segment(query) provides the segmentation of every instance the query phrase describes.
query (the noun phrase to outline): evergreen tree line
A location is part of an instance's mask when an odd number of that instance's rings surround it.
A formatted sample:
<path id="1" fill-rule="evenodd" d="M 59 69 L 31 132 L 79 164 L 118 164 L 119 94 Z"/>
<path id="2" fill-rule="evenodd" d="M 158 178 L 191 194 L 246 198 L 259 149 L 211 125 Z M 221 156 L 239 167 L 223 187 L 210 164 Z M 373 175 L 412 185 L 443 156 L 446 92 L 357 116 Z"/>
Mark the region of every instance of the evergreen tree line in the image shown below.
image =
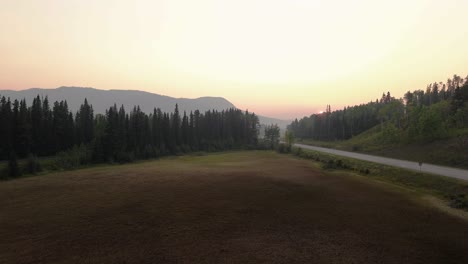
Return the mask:
<path id="1" fill-rule="evenodd" d="M 85 99 L 79 110 L 74 115 L 69 109 L 66 101 L 54 102 L 51 106 L 47 97 L 43 98 L 37 96 L 29 107 L 24 99 L 20 101 L 16 100 L 12 102 L 9 98 L 1 97 L 0 102 L 0 159 L 4 160 L 14 156 L 20 158 L 24 158 L 28 156 L 46 156 L 57 155 L 61 157 L 73 156 L 78 158 L 80 164 L 104 162 L 126 162 L 134 159 L 155 157 L 193 151 L 212 151 L 236 148 L 256 145 L 258 140 L 258 117 L 253 113 L 246 112 L 236 109 L 229 109 L 221 111 L 212 110 L 201 114 L 198 110 L 188 113 L 179 113 L 177 104 L 173 113 L 166 113 L 157 108 L 150 115 L 141 111 L 139 106 L 135 106 L 129 113 L 122 107 L 112 106 L 103 114 L 94 114 L 93 108 Z"/>
<path id="2" fill-rule="evenodd" d="M 368 103 L 345 108 L 341 110 L 332 111 L 328 104 L 325 112 L 293 121 L 287 128 L 297 137 L 301 138 L 326 141 L 337 140 L 345 140 L 377 126 L 383 134 L 385 139 L 389 141 L 408 140 L 425 142 L 449 136 L 451 130 L 468 127 L 468 76 L 464 79 L 454 74 L 453 79 L 448 79 L 447 83 L 434 83 L 427 86 L 426 90 L 416 90 L 412 92 L 408 91 L 402 99 L 397 99 L 391 96 L 390 92 L 383 94 L 381 98 Z"/>

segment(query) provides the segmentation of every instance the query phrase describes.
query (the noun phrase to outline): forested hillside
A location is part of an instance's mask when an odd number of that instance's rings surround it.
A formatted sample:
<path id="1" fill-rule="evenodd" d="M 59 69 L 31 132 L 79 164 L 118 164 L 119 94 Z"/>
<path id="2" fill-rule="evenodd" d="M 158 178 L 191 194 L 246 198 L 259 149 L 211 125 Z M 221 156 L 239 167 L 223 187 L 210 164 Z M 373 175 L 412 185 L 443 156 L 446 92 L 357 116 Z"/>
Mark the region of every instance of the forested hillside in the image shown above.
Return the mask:
<path id="1" fill-rule="evenodd" d="M 24 99 L 29 106 L 38 95 L 42 98 L 48 97 L 49 102 L 62 101 L 67 101 L 68 109 L 73 113 L 77 112 L 85 98 L 92 105 L 95 114 L 105 114 L 108 107 L 114 104 L 121 106 L 123 105 L 125 109 L 131 109 L 136 105 L 140 106 L 141 111 L 147 114 L 151 114 L 156 105 L 162 112 L 171 113 L 177 103 L 180 112 L 186 111 L 187 112 L 198 110 L 203 113 L 209 110 L 215 110 L 220 111 L 237 107 L 233 103 L 222 97 L 201 97 L 192 99 L 186 98 L 177 98 L 143 91 L 133 90 L 104 90 L 92 88 L 78 87 L 60 87 L 52 89 L 35 88 L 17 91 L 13 90 L 0 90 L 0 95 L 4 96 L 12 101 L 16 100 L 20 101 Z M 277 123 L 282 129 L 286 129 L 286 127 L 291 121 L 284 120 L 263 116 L 258 116 L 260 123 L 266 125 Z"/>
<path id="2" fill-rule="evenodd" d="M 173 113 L 166 113 L 157 108 L 149 115 L 141 111 L 140 106 L 135 106 L 130 112 L 126 112 L 123 106 L 119 108 L 115 105 L 106 110 L 106 115 L 94 114 L 93 107 L 85 100 L 78 112 L 72 113 L 69 109 L 66 101 L 55 102 L 50 104 L 47 97 L 43 98 L 37 96 L 29 107 L 24 99 L 20 101 L 2 97 L 0 101 L 0 159 L 6 159 L 14 157 L 23 158 L 31 155 L 35 156 L 66 155 L 74 152 L 82 164 L 109 161 L 125 162 L 137 158 L 146 158 L 192 151 L 203 150 L 207 151 L 227 149 L 257 144 L 258 119 L 255 114 L 238 110 L 234 108 L 222 111 L 207 111 L 203 113 L 199 111 L 179 113 L 177 104 Z"/>
<path id="3" fill-rule="evenodd" d="M 86 97 L 89 104 L 93 105 L 94 114 L 105 114 L 108 107 L 114 104 L 118 105 L 119 107 L 123 105 L 125 109 L 131 109 L 136 105 L 140 106 L 141 111 L 148 114 L 152 113 L 155 106 L 161 109 L 161 111 L 168 113 L 173 111 L 176 104 L 177 104 L 180 112 L 186 111 L 187 112 L 198 110 L 202 112 L 210 110 L 216 110 L 221 111 L 226 109 L 235 108 L 233 104 L 224 98 L 220 97 L 203 97 L 191 99 L 187 98 L 177 98 L 143 91 L 133 90 L 104 90 L 92 88 L 78 87 L 61 87 L 52 89 L 35 88 L 23 90 L 0 90 L 0 95 L 4 96 L 12 101 L 16 100 L 20 101 L 25 99 L 27 104 L 31 104 L 38 95 L 43 98 L 47 97 L 50 102 L 61 101 L 66 100 L 70 111 L 74 113 L 78 110 Z"/>
<path id="4" fill-rule="evenodd" d="M 383 143 L 430 142 L 463 133 L 468 127 L 468 76 L 464 79 L 454 74 L 453 79 L 448 79 L 446 83 L 436 82 L 428 85 L 425 90 L 408 91 L 403 98 L 398 99 L 391 96 L 390 92 L 383 94 L 381 98 L 371 102 L 334 111 L 328 105 L 325 112 L 296 120 L 287 127 L 299 138 L 325 141 L 346 140 L 377 126 L 379 133 L 379 140 Z"/>

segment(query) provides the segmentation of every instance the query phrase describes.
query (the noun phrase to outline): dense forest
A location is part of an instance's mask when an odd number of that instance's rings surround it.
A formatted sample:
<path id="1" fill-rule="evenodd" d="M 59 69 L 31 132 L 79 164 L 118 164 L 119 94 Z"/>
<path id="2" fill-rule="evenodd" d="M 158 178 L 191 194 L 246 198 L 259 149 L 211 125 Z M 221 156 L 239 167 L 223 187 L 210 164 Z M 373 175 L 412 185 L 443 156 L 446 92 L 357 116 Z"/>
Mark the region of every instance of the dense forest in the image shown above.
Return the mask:
<path id="1" fill-rule="evenodd" d="M 365 104 L 345 108 L 341 110 L 331 111 L 331 106 L 328 105 L 326 111 L 320 114 L 316 114 L 294 121 L 288 126 L 288 130 L 294 133 L 296 137 L 300 138 L 327 141 L 348 139 L 374 127 L 381 129 L 383 140 L 391 142 L 407 141 L 428 142 L 450 136 L 452 132 L 468 127 L 468 76 L 464 79 L 454 74 L 452 79 L 448 79 L 447 83 L 437 82 L 428 85 L 426 90 L 409 91 L 400 99 L 392 97 L 389 91 L 380 98 Z"/>
<path id="2" fill-rule="evenodd" d="M 202 114 L 198 111 L 179 113 L 177 104 L 173 113 L 166 113 L 157 108 L 149 115 L 143 112 L 136 105 L 128 114 L 123 106 L 119 108 L 115 105 L 109 108 L 104 115 L 93 113 L 93 108 L 85 99 L 78 112 L 74 114 L 68 110 L 67 101 L 55 102 L 50 106 L 48 99 L 37 96 L 29 107 L 25 100 L 11 102 L 9 98 L 2 97 L 0 101 L 0 159 L 5 160 L 13 157 L 24 158 L 28 156 L 49 156 L 53 155 L 64 156 L 74 153 L 78 156 L 80 164 L 105 162 L 126 162 L 134 159 L 155 157 L 192 151 L 214 151 L 249 146 L 257 144 L 258 126 L 258 118 L 254 113 L 244 112 L 237 109 L 229 109 L 222 111 L 208 111 Z"/>

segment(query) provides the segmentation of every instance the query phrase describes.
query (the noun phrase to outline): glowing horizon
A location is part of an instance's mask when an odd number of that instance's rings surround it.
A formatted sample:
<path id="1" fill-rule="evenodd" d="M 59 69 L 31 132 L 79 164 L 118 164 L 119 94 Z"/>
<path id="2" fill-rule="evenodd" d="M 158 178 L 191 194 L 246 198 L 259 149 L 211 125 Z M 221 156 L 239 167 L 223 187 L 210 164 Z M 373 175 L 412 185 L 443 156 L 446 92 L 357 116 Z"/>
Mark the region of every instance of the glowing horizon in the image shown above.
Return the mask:
<path id="1" fill-rule="evenodd" d="M 468 1 L 452 0 L 379 1 L 371 0 L 344 1 L 292 0 L 247 0 L 225 1 L 207 0 L 193 1 L 171 0 L 147 1 L 104 0 L 100 1 L 19 0 L 2 3 L 0 31 L 2 38 L 0 42 L 0 89 L 24 89 L 35 87 L 81 86 L 102 89 L 136 89 L 176 97 L 221 96 L 243 109 L 248 109 L 262 115 L 283 118 L 293 118 L 316 113 L 328 104 L 334 109 L 375 100 L 384 92 L 389 91 L 396 97 L 402 97 L 407 90 L 424 89 L 429 82 L 444 81 L 454 74 L 468 75 L 468 17 L 464 14 L 468 7 Z"/>

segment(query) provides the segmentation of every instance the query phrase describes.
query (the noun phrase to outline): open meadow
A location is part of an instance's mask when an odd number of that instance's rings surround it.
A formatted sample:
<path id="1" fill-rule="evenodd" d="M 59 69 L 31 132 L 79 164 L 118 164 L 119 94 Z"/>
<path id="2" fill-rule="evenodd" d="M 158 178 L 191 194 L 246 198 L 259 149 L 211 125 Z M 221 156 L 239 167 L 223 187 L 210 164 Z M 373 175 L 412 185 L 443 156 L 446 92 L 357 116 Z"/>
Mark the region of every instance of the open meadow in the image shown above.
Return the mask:
<path id="1" fill-rule="evenodd" d="M 468 221 L 445 213 L 432 204 L 419 193 L 346 172 L 325 171 L 312 161 L 266 151 L 238 151 L 195 156 L 173 157 L 124 165 L 101 166 L 0 182 L 0 263 L 249 263 L 468 263 Z"/>

